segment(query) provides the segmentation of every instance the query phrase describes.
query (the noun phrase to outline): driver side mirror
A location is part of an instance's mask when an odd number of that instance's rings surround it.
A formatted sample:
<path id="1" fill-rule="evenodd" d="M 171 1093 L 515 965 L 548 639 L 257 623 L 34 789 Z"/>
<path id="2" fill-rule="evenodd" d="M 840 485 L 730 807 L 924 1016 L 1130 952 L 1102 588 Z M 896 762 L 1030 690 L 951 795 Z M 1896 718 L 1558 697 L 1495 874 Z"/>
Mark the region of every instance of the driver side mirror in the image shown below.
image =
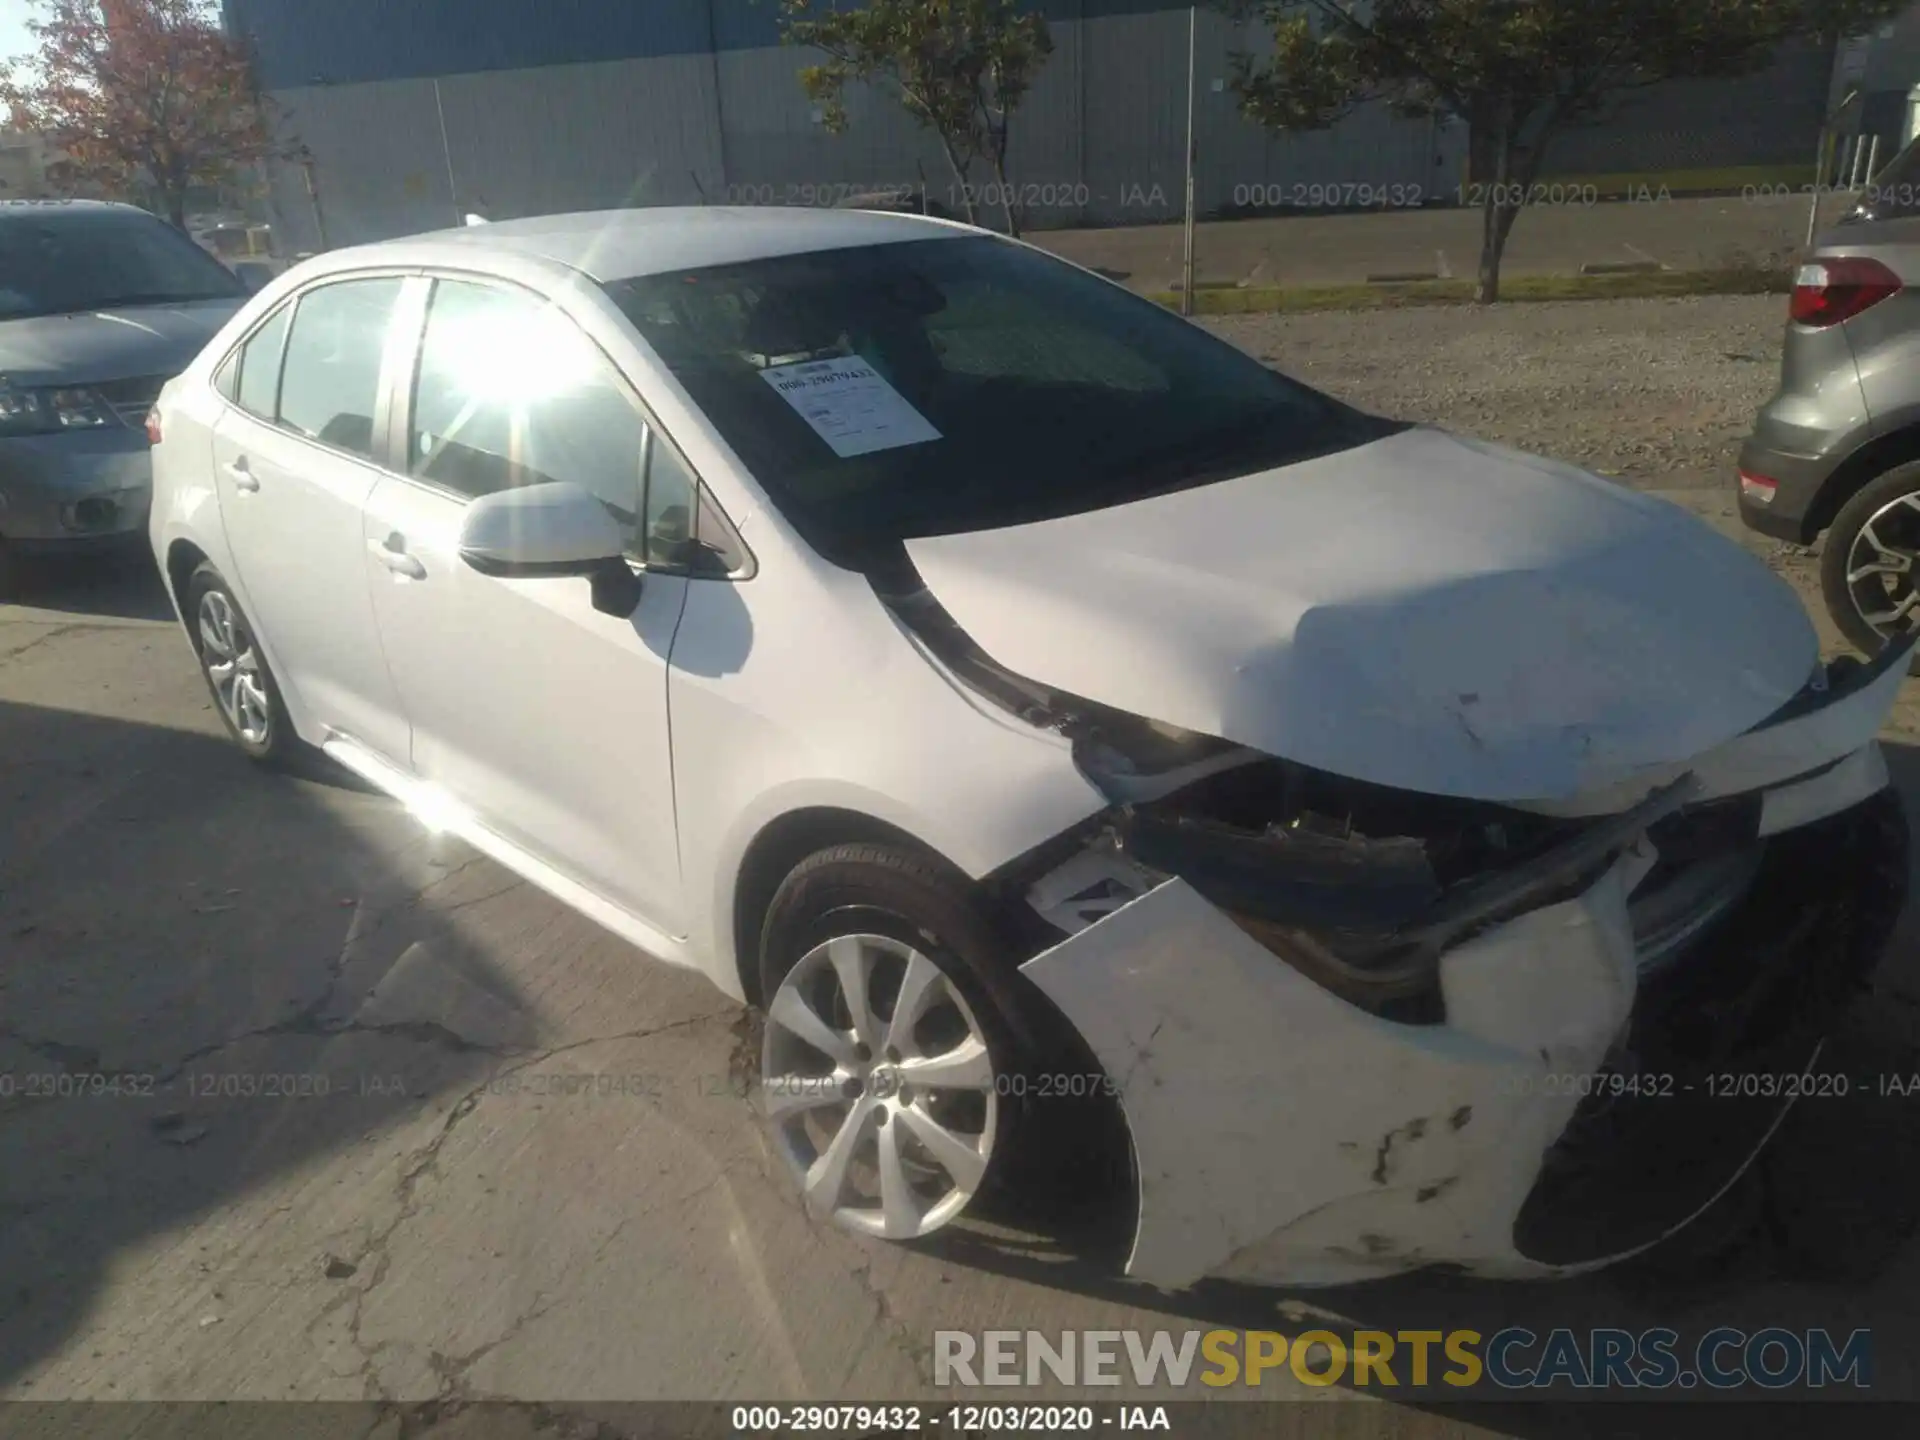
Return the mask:
<path id="1" fill-rule="evenodd" d="M 604 505 L 588 491 L 574 483 L 557 481 L 500 491 L 474 500 L 465 512 L 459 535 L 460 558 L 484 575 L 524 578 L 578 576 L 590 579 L 594 609 L 623 618 L 631 615 L 640 600 L 641 579 L 625 560 L 625 534 Z"/>

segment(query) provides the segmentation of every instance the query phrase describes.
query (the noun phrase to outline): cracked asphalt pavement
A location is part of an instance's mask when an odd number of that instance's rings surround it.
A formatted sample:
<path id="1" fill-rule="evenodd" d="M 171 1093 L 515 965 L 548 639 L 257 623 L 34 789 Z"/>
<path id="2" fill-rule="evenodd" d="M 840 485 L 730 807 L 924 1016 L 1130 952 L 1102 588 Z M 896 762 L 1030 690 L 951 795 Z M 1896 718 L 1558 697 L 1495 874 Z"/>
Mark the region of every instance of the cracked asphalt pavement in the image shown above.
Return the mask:
<path id="1" fill-rule="evenodd" d="M 562 1432 L 596 1405 L 633 1400 L 940 1400 L 931 1367 L 935 1330 L 1300 1328 L 1316 1318 L 1378 1328 L 1612 1326 L 1873 1327 L 1879 1396 L 1912 1396 L 1920 1319 L 1912 1213 L 1920 1210 L 1920 1101 L 1862 1098 L 1794 1112 L 1765 1231 L 1714 1263 L 1635 1267 L 1557 1286 L 1494 1286 L 1435 1276 L 1298 1296 L 1218 1286 L 1167 1296 L 1118 1277 L 1125 1236 L 1067 1160 L 1033 1198 L 911 1248 L 870 1244 L 808 1221 L 764 1145 L 750 1105 L 754 1026 L 701 978 L 654 962 L 340 773 L 263 774 L 229 746 L 155 580 L 139 564 L 48 573 L 0 624 L 0 1399 L 334 1400 L 363 1402 L 370 1433 L 449 1433 L 469 1401 L 513 1399 L 525 1432 Z M 1879 1069 L 1920 1071 L 1920 932 L 1912 917 L 1840 1052 Z M 1470 1416 L 1365 1402 L 1341 1427 L 1357 1436 L 1583 1435 L 1566 1406 L 1507 1406 Z M 1920 682 L 1888 732 L 1890 758 L 1911 806 L 1920 788 Z M 1354 1400 L 1348 1389 L 1287 1392 L 1269 1378 L 1259 1395 Z"/>

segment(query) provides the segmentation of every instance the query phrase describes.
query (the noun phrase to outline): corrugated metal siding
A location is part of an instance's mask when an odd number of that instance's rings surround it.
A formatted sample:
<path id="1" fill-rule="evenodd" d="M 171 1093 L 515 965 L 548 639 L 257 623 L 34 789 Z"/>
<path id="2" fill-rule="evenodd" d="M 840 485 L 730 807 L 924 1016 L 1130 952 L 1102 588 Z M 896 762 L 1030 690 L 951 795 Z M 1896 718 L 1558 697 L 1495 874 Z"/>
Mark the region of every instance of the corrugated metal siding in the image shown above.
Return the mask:
<path id="1" fill-rule="evenodd" d="M 1144 224 L 1181 210 L 1184 203 L 1187 26 L 1184 12 L 1099 18 L 1082 22 L 1084 41 L 1085 178 L 1095 218 Z"/>
<path id="2" fill-rule="evenodd" d="M 570 66 L 561 71 L 525 70 L 453 77 L 440 82 L 455 176 L 462 204 L 495 218 L 622 205 L 697 204 L 723 187 L 718 100 L 712 69 L 703 56 Z"/>
<path id="3" fill-rule="evenodd" d="M 1833 57 L 1831 50 L 1810 43 L 1783 48 L 1772 65 L 1750 76 L 1658 86 L 1621 98 L 1599 124 L 1572 129 L 1557 139 L 1548 153 L 1548 165 L 1555 174 L 1603 174 L 1651 170 L 1811 163 L 1824 112 Z"/>
<path id="4" fill-rule="evenodd" d="M 935 136 L 912 122 L 893 99 L 868 87 L 854 87 L 846 98 L 850 127 L 838 136 L 818 124 L 795 75 L 806 56 L 786 47 L 724 52 L 717 56 L 728 197 L 743 203 L 819 203 L 867 187 L 917 185 L 922 172 L 935 187 L 945 184 L 946 164 Z"/>
<path id="5" fill-rule="evenodd" d="M 251 38 L 258 53 L 263 84 L 271 90 L 321 83 L 339 84 L 532 67 L 763 48 L 780 43 L 779 0 L 323 0 L 223 0 L 227 28 Z M 1185 9 L 1162 0 L 1024 0 L 1023 8 L 1041 11 L 1055 21 Z"/>
<path id="6" fill-rule="evenodd" d="M 858 188 L 927 185 L 935 199 L 960 208 L 938 139 L 912 122 L 891 95 L 862 88 L 849 93 L 850 130 L 836 137 L 818 124 L 796 78 L 807 53 L 783 46 L 706 49 L 707 0 L 648 0 L 648 21 L 700 48 L 667 57 L 463 72 L 432 79 L 280 88 L 292 134 L 310 150 L 332 245 L 446 226 L 464 209 L 501 217 L 621 205 L 707 202 L 828 203 Z M 1010 167 L 1032 227 L 1165 221 L 1183 210 L 1188 15 L 1141 0 L 1085 0 L 1090 18 L 1054 21 L 1054 52 L 1017 119 Z M 1285 205 L 1312 207 L 1392 193 L 1395 202 L 1449 194 L 1459 179 L 1463 131 L 1367 108 L 1327 133 L 1276 137 L 1245 121 L 1224 85 L 1230 51 L 1253 40 L 1214 11 L 1200 13 L 1196 192 L 1201 213 Z M 1810 148 L 1824 82 L 1818 57 L 1801 55 L 1728 91 L 1648 96 L 1617 131 L 1604 127 L 1563 138 L 1553 157 L 1558 173 L 1791 158 Z M 299 171 L 283 168 L 274 178 L 275 209 L 293 249 L 320 243 Z M 567 0 L 548 13 L 561 30 L 594 7 L 586 0 Z M 715 0 L 714 16 L 740 21 L 721 41 L 754 35 L 731 0 Z M 424 24 L 447 0 L 406 0 L 407 24 Z M 236 9 L 280 6 L 284 0 L 229 0 Z M 1081 0 L 1057 0 L 1049 10 L 1077 14 Z M 983 167 L 971 177 L 977 188 L 993 183 Z M 980 218 L 996 222 L 1000 206 L 988 203 Z M 449 33 L 448 54 L 466 43 Z"/>

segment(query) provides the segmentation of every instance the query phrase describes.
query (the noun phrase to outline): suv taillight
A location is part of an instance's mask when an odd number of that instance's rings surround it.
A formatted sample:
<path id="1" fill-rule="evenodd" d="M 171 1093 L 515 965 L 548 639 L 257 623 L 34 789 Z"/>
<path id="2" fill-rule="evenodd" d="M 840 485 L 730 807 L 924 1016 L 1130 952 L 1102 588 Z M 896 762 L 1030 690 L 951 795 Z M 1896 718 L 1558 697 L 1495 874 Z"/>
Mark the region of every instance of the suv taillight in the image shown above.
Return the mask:
<path id="1" fill-rule="evenodd" d="M 1899 277 L 1881 262 L 1863 256 L 1816 259 L 1798 267 L 1790 303 L 1790 320 L 1795 323 L 1817 328 L 1844 322 L 1903 289 Z"/>
<path id="2" fill-rule="evenodd" d="M 162 432 L 159 408 L 156 406 L 147 412 L 144 425 L 146 435 L 150 445 L 158 445 L 162 438 Z"/>

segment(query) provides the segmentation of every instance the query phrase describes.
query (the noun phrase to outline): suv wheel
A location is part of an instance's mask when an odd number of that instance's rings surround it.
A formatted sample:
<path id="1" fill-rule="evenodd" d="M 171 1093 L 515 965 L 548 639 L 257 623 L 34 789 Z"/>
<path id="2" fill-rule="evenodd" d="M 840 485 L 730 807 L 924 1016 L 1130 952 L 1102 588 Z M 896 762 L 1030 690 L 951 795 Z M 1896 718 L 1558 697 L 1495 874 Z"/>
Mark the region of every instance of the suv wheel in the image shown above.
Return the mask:
<path id="1" fill-rule="evenodd" d="M 1832 618 L 1850 642 L 1869 655 L 1920 630 L 1920 460 L 1894 468 L 1874 479 L 1841 508 L 1827 537 L 1821 568 L 1823 595 Z"/>
<path id="2" fill-rule="evenodd" d="M 211 564 L 203 563 L 192 574 L 187 589 L 185 609 L 190 635 L 216 707 L 231 738 L 251 758 L 264 764 L 284 763 L 299 749 L 297 740 L 276 683 L 245 616 L 224 578 Z"/>
<path id="3" fill-rule="evenodd" d="M 974 904 L 964 880 L 933 861 L 897 845 L 847 844 L 820 851 L 798 865 L 775 893 L 762 931 L 762 993 L 768 997 L 762 1052 L 762 1102 L 774 1146 L 803 1194 L 809 1212 L 855 1232 L 897 1240 L 931 1234 L 957 1217 L 981 1191 L 1007 1143 L 1013 1103 L 1000 1080 L 1015 1066 L 1015 1042 L 981 977 L 987 967 L 1005 964 L 1006 949 Z"/>

